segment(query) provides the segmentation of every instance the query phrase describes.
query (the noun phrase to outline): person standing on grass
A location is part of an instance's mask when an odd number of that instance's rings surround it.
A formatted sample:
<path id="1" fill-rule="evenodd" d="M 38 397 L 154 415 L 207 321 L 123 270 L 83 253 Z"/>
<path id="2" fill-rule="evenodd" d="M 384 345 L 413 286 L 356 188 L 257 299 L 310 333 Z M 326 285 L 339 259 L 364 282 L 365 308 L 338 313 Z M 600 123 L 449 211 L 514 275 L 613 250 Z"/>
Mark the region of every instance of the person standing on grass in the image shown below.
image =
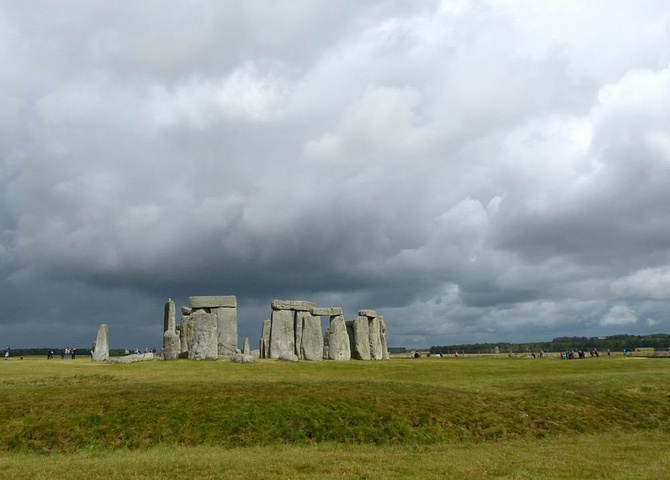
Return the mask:
<path id="1" fill-rule="evenodd" d="M 6 361 L 9 358 L 10 354 L 10 346 L 7 346 L 5 351 L 4 358 Z"/>

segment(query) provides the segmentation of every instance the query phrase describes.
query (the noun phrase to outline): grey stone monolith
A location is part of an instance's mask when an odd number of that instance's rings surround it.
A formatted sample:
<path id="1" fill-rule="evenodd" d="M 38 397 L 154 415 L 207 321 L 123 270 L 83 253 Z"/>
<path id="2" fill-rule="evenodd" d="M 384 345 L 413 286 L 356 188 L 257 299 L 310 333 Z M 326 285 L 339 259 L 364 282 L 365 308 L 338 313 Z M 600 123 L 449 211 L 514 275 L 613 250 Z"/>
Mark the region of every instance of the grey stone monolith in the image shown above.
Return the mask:
<path id="1" fill-rule="evenodd" d="M 294 353 L 300 360 L 302 359 L 300 350 L 301 348 L 304 318 L 307 316 L 311 316 L 309 312 L 301 311 L 297 311 L 294 316 L 294 332 L 295 338 L 294 349 L 295 349 Z"/>
<path id="2" fill-rule="evenodd" d="M 243 347 L 243 354 L 248 355 L 252 354 L 251 353 L 251 349 L 250 344 L 248 337 L 245 337 Z"/>
<path id="3" fill-rule="evenodd" d="M 270 337 L 270 348 L 269 350 L 270 358 L 276 359 L 282 356 L 293 355 L 295 350 L 295 343 L 294 322 L 295 312 L 291 310 L 272 310 Z"/>
<path id="4" fill-rule="evenodd" d="M 164 311 L 164 323 L 163 334 L 167 331 L 174 331 L 176 323 L 175 322 L 175 315 L 176 309 L 175 304 L 173 300 L 169 298 L 165 304 Z"/>
<path id="5" fill-rule="evenodd" d="M 109 358 L 108 331 L 108 326 L 105 324 L 101 324 L 98 328 L 95 339 L 94 340 L 91 358 L 93 362 L 107 361 Z"/>
<path id="6" fill-rule="evenodd" d="M 188 358 L 198 360 L 213 360 L 218 358 L 217 329 L 217 315 L 215 311 L 209 313 L 204 310 L 195 310 L 190 317 L 193 324 L 193 342 L 192 347 L 189 347 L 189 353 Z"/>
<path id="7" fill-rule="evenodd" d="M 345 324 L 347 329 L 347 333 L 349 338 L 351 355 L 352 358 L 356 358 L 355 355 L 355 344 L 354 325 L 354 321 L 350 321 L 345 319 Z"/>
<path id="8" fill-rule="evenodd" d="M 338 315 L 330 317 L 329 334 L 328 344 L 329 342 L 328 355 L 329 359 L 337 361 L 345 361 L 350 360 L 351 356 L 350 345 L 345 322 L 343 316 Z"/>
<path id="9" fill-rule="evenodd" d="M 329 342 L 330 330 L 329 326 L 325 328 L 323 339 L 324 344 L 323 351 L 323 359 L 328 359 L 329 357 Z"/>
<path id="10" fill-rule="evenodd" d="M 368 317 L 362 316 L 358 316 L 353 322 L 354 340 L 353 338 L 354 350 L 352 353 L 353 358 L 360 360 L 371 360 L 370 341 L 370 330 Z"/>
<path id="11" fill-rule="evenodd" d="M 382 349 L 382 356 L 383 360 L 389 360 L 390 358 L 388 351 L 388 347 L 387 343 L 386 334 L 387 327 L 383 317 L 379 317 L 381 335 Z"/>
<path id="12" fill-rule="evenodd" d="M 259 351 L 261 351 L 261 355 L 260 358 L 270 358 L 269 352 L 270 348 L 271 319 L 267 319 L 263 321 L 262 332 Z"/>
<path id="13" fill-rule="evenodd" d="M 323 357 L 323 338 L 321 320 L 321 316 L 315 316 L 307 312 L 297 312 L 296 316 L 302 316 L 300 323 L 302 330 L 300 346 L 299 348 L 300 354 L 298 355 L 299 359 L 311 361 L 321 361 Z"/>
<path id="14" fill-rule="evenodd" d="M 108 363 L 113 364 L 126 364 L 153 360 L 157 357 L 152 353 L 144 353 L 142 354 L 133 354 L 120 357 L 111 357 L 108 361 Z"/>
<path id="15" fill-rule="evenodd" d="M 234 354 L 233 354 L 231 358 L 232 362 L 237 363 L 256 363 L 257 359 L 257 357 L 250 354 L 236 353 Z"/>
<path id="16" fill-rule="evenodd" d="M 298 359 L 297 355 L 293 354 L 289 354 L 291 355 L 282 355 L 278 357 L 278 361 L 298 362 L 299 359 Z"/>
<path id="17" fill-rule="evenodd" d="M 180 338 L 176 331 L 171 331 L 169 330 L 164 333 L 163 338 L 163 358 L 166 360 L 174 360 L 180 357 L 181 351 L 181 343 Z"/>
<path id="18" fill-rule="evenodd" d="M 180 334 L 181 332 L 181 348 L 182 354 L 187 354 L 193 348 L 194 328 L 194 323 L 191 315 L 182 315 Z"/>
<path id="19" fill-rule="evenodd" d="M 373 360 L 382 360 L 383 358 L 381 335 L 381 329 L 379 320 L 378 316 L 374 318 L 369 320 L 369 331 L 370 353 L 370 358 Z"/>
<path id="20" fill-rule="evenodd" d="M 218 357 L 228 357 L 234 354 L 236 349 L 238 348 L 238 336 L 237 313 L 237 308 L 220 307 L 222 308 L 213 309 L 212 313 L 216 313 L 217 317 L 218 345 Z"/>

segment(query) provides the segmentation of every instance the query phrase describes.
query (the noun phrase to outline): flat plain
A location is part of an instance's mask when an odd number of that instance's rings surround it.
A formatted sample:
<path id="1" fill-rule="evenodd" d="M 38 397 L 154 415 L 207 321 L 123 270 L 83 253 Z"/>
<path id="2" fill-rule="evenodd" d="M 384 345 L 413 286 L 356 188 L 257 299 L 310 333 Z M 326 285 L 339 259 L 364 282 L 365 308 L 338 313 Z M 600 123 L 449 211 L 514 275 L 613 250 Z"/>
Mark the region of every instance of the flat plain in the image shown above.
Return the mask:
<path id="1" fill-rule="evenodd" d="M 86 359 L 69 360 L 33 358 L 0 360 L 0 478 L 47 478 L 85 471 L 88 478 L 460 478 L 667 478 L 670 467 L 670 359 L 607 357 L 572 360 L 464 356 L 460 358 L 395 359 L 383 362 L 312 362 L 286 363 L 263 359 L 255 364 L 236 364 L 224 361 L 155 361 L 126 365 L 95 364 Z"/>

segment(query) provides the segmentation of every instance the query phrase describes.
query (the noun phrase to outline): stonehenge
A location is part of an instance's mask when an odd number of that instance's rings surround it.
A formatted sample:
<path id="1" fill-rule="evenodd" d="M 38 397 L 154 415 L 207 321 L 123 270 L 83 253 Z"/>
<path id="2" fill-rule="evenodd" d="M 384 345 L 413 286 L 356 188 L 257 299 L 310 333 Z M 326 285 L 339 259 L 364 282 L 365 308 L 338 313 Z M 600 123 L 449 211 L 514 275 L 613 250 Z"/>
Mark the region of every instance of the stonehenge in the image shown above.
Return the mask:
<path id="1" fill-rule="evenodd" d="M 170 298 L 166 303 L 164 311 L 163 360 L 182 358 L 197 360 L 231 359 L 237 363 L 252 363 L 257 358 L 290 361 L 320 361 L 327 359 L 335 361 L 362 360 L 389 360 L 386 337 L 387 327 L 383 318 L 375 310 L 361 309 L 354 320 L 345 320 L 343 309 L 339 307 L 318 307 L 315 303 L 302 300 L 272 300 L 270 318 L 263 321 L 257 350 L 252 351 L 248 337 L 244 339 L 242 351 L 238 347 L 237 300 L 235 296 L 191 296 L 188 306 L 181 307 L 181 324 L 175 325 L 176 306 Z M 327 328 L 323 331 L 322 317 L 327 317 Z"/>
<path id="2" fill-rule="evenodd" d="M 94 340 L 92 349 L 91 354 L 92 361 L 96 362 L 105 361 L 109 360 L 108 328 L 107 324 L 101 324 L 98 328 L 96 336 Z"/>
<path id="3" fill-rule="evenodd" d="M 166 360 L 173 360 L 179 358 L 181 351 L 181 341 L 180 334 L 177 333 L 175 319 L 175 305 L 173 300 L 169 298 L 165 305 L 164 314 L 163 354 L 163 358 Z"/>

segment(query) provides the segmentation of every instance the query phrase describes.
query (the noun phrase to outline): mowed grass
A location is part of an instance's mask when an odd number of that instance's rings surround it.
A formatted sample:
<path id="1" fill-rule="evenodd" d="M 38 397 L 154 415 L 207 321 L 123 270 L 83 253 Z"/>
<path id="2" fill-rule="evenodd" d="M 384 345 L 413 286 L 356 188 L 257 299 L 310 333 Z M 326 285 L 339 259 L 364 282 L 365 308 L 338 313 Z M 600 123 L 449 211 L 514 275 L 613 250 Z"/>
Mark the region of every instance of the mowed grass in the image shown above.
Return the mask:
<path id="1" fill-rule="evenodd" d="M 156 361 L 129 365 L 92 364 L 87 358 L 73 361 L 35 359 L 0 361 L 0 478 L 49 477 L 77 465 L 94 476 L 113 478 L 171 478 L 196 471 L 201 478 L 226 478 L 359 477 L 423 476 L 470 478 L 558 478 L 575 475 L 617 477 L 637 471 L 638 478 L 663 478 L 670 465 L 670 360 L 615 357 L 572 361 L 469 357 L 375 362 L 322 363 L 261 361 L 247 366 L 225 362 Z"/>

